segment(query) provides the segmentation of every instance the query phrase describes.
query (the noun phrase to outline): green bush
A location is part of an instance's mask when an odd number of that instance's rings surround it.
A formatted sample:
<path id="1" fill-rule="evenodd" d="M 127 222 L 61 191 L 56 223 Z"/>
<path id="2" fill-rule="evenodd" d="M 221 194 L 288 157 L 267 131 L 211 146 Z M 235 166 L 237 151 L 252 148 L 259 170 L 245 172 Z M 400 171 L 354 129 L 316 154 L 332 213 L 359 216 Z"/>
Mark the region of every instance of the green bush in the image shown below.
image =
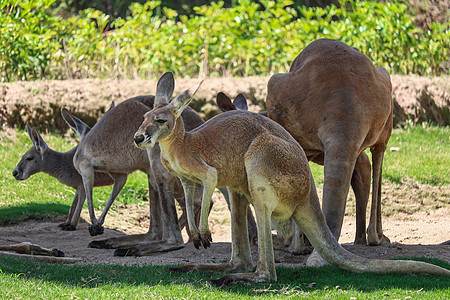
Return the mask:
<path id="1" fill-rule="evenodd" d="M 81 11 L 79 16 L 66 19 L 50 15 L 48 8 L 55 0 L 22 1 L 6 0 L 0 7 L 0 33 L 2 37 L 0 44 L 0 65 L 3 81 L 26 80 L 45 77 L 57 79 L 94 77 L 121 78 L 156 77 L 168 70 L 175 72 L 178 77 L 213 76 L 241 76 L 264 75 L 287 70 L 291 62 L 306 45 L 319 38 L 337 39 L 359 49 L 373 60 L 375 64 L 386 67 L 391 73 L 402 74 L 439 75 L 448 73 L 450 41 L 449 24 L 432 23 L 429 30 L 423 31 L 412 24 L 413 17 L 407 11 L 407 6 L 399 2 L 381 3 L 370 1 L 340 1 L 340 7 L 293 7 L 293 1 L 287 0 L 278 1 L 262 0 L 258 3 L 248 0 L 239 0 L 232 8 L 223 8 L 223 1 L 194 8 L 195 14 L 190 16 L 182 15 L 167 7 L 162 7 L 160 1 L 149 1 L 144 4 L 134 3 L 129 7 L 131 13 L 130 17 L 114 19 L 113 25 L 115 29 L 106 33 L 101 31 L 110 20 L 104 13 L 91 9 Z"/>

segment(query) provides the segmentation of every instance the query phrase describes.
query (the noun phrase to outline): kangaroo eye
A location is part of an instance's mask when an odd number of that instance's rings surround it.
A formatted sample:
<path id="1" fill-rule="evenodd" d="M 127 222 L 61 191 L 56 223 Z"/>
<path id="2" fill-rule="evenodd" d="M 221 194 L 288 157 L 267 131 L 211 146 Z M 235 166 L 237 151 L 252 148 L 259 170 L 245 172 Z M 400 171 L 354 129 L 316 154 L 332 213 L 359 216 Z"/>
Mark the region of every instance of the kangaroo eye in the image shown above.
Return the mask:
<path id="1" fill-rule="evenodd" d="M 158 120 L 154 120 L 158 123 L 163 124 L 167 122 L 167 120 L 161 119 L 156 119 Z"/>
<path id="2" fill-rule="evenodd" d="M 33 157 L 27 157 L 26 160 L 28 161 L 33 160 Z"/>

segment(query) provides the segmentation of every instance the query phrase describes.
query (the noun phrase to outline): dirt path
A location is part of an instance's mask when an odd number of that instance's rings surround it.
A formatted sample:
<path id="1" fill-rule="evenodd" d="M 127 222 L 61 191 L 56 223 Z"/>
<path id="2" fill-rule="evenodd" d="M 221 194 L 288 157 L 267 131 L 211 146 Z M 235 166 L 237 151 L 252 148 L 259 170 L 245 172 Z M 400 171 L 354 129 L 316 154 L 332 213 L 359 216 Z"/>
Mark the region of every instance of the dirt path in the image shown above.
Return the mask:
<path id="1" fill-rule="evenodd" d="M 0 227 L 0 244 L 12 244 L 26 241 L 50 248 L 56 248 L 65 252 L 66 256 L 82 258 L 85 264 L 97 263 L 114 264 L 154 264 L 158 265 L 175 264 L 182 264 L 196 262 L 223 262 L 229 260 L 231 252 L 229 222 L 230 218 L 228 210 L 222 197 L 217 193 L 214 197 L 216 202 L 210 217 L 210 224 L 214 242 L 210 249 L 195 249 L 191 243 L 186 244 L 184 248 L 176 251 L 161 253 L 143 257 L 113 257 L 114 250 L 103 250 L 87 248 L 87 244 L 93 240 L 135 233 L 144 233 L 148 227 L 148 204 L 123 206 L 119 205 L 114 207 L 107 219 L 105 233 L 100 237 L 92 238 L 87 231 L 88 224 L 83 222 L 78 230 L 71 232 L 60 231 L 56 226 L 61 222 L 43 222 L 29 221 L 17 225 Z M 438 258 L 450 263 L 450 245 L 439 245 L 450 239 L 450 208 L 446 205 L 438 209 L 427 212 L 418 212 L 411 214 L 403 214 L 399 213 L 394 216 L 384 218 L 383 225 L 385 234 L 391 239 L 392 245 L 374 247 L 350 245 L 354 237 L 355 223 L 354 217 L 346 216 L 340 241 L 347 250 L 368 258 L 419 257 L 429 257 Z M 275 254 L 277 265 L 294 266 L 303 266 L 308 256 L 296 256 L 276 249 Z M 252 252 L 256 264 L 257 247 L 252 245 Z M 87 211 L 83 211 L 83 218 L 87 219 Z"/>

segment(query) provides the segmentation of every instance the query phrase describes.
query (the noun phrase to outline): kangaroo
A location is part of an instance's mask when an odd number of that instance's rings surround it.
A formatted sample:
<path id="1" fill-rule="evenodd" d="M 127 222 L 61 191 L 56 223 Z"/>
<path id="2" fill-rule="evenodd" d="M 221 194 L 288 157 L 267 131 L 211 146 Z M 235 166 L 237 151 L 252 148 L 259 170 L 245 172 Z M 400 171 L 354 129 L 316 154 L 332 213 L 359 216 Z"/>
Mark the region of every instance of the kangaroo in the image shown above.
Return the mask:
<path id="1" fill-rule="evenodd" d="M 308 244 L 295 221 L 291 220 L 285 223 L 280 223 L 273 220 L 273 225 L 277 231 L 278 235 L 273 237 L 274 245 L 275 248 L 289 252 L 293 254 L 310 254 L 312 250 L 308 246 Z M 218 106 L 223 112 L 235 110 L 243 110 L 247 111 L 248 109 L 247 101 L 244 95 L 239 93 L 233 101 L 223 92 L 219 92 L 217 95 L 216 100 Z M 263 111 L 258 113 L 267 117 L 267 113 Z"/>
<path id="2" fill-rule="evenodd" d="M 185 190 L 188 220 L 195 244 L 200 244 L 206 248 L 210 246 L 211 236 L 208 226 L 208 211 L 214 187 L 228 187 L 230 194 L 232 223 L 232 256 L 229 263 L 221 264 L 194 264 L 171 269 L 175 271 L 204 270 L 209 271 L 238 271 L 249 272 L 224 275 L 211 283 L 219 285 L 227 284 L 236 281 L 246 281 L 261 282 L 277 279 L 273 251 L 270 218 L 285 221 L 292 217 L 306 235 L 315 249 L 330 263 L 340 268 L 356 272 L 387 273 L 391 272 L 406 273 L 426 273 L 450 276 L 450 271 L 431 264 L 413 261 L 393 261 L 365 259 L 350 253 L 340 246 L 325 222 L 305 152 L 293 137 L 279 124 L 263 116 L 246 111 L 230 111 L 217 115 L 190 133 L 185 131 L 184 123 L 180 116 L 191 100 L 200 84 L 180 94 L 169 103 L 164 99 L 170 99 L 173 92 L 172 74 L 166 73 L 159 79 L 157 93 L 163 96 L 155 104 L 153 109 L 144 115 L 144 120 L 134 136 L 135 145 L 143 149 L 152 148 L 158 142 L 161 150 L 161 158 L 164 166 L 179 177 Z M 258 264 L 255 272 L 251 272 L 253 266 L 247 232 L 246 215 L 249 200 L 254 207 L 258 232 Z M 192 193 L 194 182 L 202 183 L 203 189 L 202 207 L 199 228 L 194 227 L 192 208 Z M 233 197 L 238 192 L 246 197 Z"/>
<path id="3" fill-rule="evenodd" d="M 40 135 L 35 128 L 31 128 L 27 123 L 27 131 L 30 138 L 34 145 L 24 154 L 12 173 L 16 180 L 25 180 L 37 173 L 42 172 L 46 173 L 55 178 L 62 183 L 75 189 L 76 191 L 69 213 L 65 222 L 58 225 L 62 230 L 69 231 L 76 230 L 79 222 L 81 212 L 85 197 L 84 189 L 82 179 L 73 164 L 73 158 L 78 146 L 77 146 L 66 152 L 58 152 L 51 149 Z M 77 133 L 81 139 L 90 129 L 90 127 L 74 116 L 70 116 L 66 109 L 62 110 L 63 117 L 66 121 L 70 118 L 77 122 Z M 95 172 L 95 177 L 94 186 L 106 186 L 111 185 L 115 182 L 108 174 Z"/>
<path id="4" fill-rule="evenodd" d="M 86 193 L 91 224 L 88 229 L 92 237 L 103 233 L 103 224 L 108 211 L 116 197 L 126 182 L 128 174 L 138 170 L 145 172 L 148 176 L 150 207 L 150 225 L 149 230 L 146 234 L 134 235 L 92 241 L 88 246 L 94 248 L 117 248 L 113 255 L 120 256 L 139 256 L 157 252 L 174 250 L 184 247 L 180 224 L 184 220 L 185 212 L 180 218 L 179 223 L 173 198 L 178 200 L 182 209 L 184 195 L 182 186 L 177 177 L 169 172 L 161 163 L 159 146 L 145 152 L 134 146 L 132 136 L 143 120 L 143 115 L 153 107 L 153 102 L 159 95 L 154 96 L 140 96 L 126 100 L 111 109 L 108 114 L 102 117 L 80 142 L 73 159 L 73 163 L 76 169 L 81 175 Z M 109 174 L 114 180 L 114 187 L 110 197 L 98 220 L 94 212 L 92 195 L 93 181 L 96 173 Z M 189 108 L 182 113 L 188 131 L 204 123 L 203 119 L 193 110 Z M 226 189 L 220 189 L 228 203 L 228 194 Z M 201 194 L 195 194 L 196 203 L 201 203 Z M 192 231 L 187 229 L 188 235 Z"/>
<path id="5" fill-rule="evenodd" d="M 357 202 L 356 244 L 378 245 L 382 243 L 389 243 L 389 239 L 383 235 L 381 219 L 381 176 L 383 155 L 390 136 L 393 124 L 393 111 L 392 88 L 389 74 L 383 67 L 375 67 L 369 58 L 356 49 L 336 40 L 322 39 L 311 43 L 296 57 L 291 66 L 289 73 L 272 75 L 268 83 L 266 104 L 268 117 L 283 126 L 299 143 L 305 150 L 308 160 L 324 165 L 324 182 L 322 206 L 328 224 L 335 237 L 339 239 L 343 220 L 350 183 L 355 191 Z M 371 149 L 373 164 L 372 203 L 366 241 L 365 228 L 365 213 L 370 192 L 371 172 L 371 164 L 364 151 L 367 147 Z M 309 260 L 308 265 L 319 265 L 324 263 L 314 252 Z"/>

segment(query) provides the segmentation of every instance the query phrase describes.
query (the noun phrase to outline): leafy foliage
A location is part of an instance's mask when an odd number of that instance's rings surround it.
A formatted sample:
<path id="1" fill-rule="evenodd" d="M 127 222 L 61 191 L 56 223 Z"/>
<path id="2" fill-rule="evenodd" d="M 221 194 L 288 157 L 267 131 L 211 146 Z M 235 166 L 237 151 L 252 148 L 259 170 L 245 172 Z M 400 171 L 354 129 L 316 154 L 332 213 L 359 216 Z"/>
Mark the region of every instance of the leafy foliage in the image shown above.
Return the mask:
<path id="1" fill-rule="evenodd" d="M 156 77 L 166 71 L 172 71 L 181 77 L 210 76 L 245 76 L 260 75 L 286 71 L 294 58 L 308 43 L 320 38 L 337 39 L 359 49 L 373 60 L 376 65 L 384 66 L 392 73 L 406 74 L 437 75 L 448 73 L 450 41 L 449 24 L 431 23 L 429 31 L 415 27 L 405 5 L 399 2 L 348 1 L 340 0 L 340 7 L 328 6 L 324 8 L 300 6 L 293 8 L 293 1 L 287 0 L 278 1 L 262 0 L 258 2 L 239 0 L 230 8 L 224 8 L 224 3 L 220 1 L 209 5 L 194 7 L 195 15 L 178 15 L 177 11 L 161 5 L 161 1 L 149 1 L 143 4 L 134 2 L 129 8 L 130 16 L 112 21 L 112 31 L 102 32 L 111 20 L 108 15 L 93 9 L 87 9 L 80 12 L 80 16 L 66 19 L 51 15 L 48 8 L 55 0 L 22 1 L 6 0 L 0 6 L 0 33 L 0 67 L 3 81 L 26 80 L 37 78 L 56 78 L 115 77 L 119 78 Z"/>

